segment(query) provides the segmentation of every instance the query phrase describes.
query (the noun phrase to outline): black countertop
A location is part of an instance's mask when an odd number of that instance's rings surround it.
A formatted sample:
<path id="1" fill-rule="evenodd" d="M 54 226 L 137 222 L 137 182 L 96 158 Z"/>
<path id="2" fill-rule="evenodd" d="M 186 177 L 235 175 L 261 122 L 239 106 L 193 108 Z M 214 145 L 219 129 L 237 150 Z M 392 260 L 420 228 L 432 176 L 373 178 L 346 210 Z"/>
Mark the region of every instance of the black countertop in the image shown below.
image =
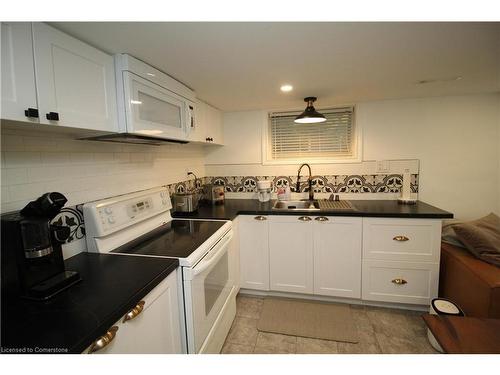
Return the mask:
<path id="1" fill-rule="evenodd" d="M 240 214 L 257 215 L 277 215 L 344 216 L 379 217 L 406 218 L 434 218 L 438 219 L 453 218 L 453 214 L 423 202 L 419 201 L 413 205 L 408 205 L 400 204 L 395 200 L 350 200 L 355 209 L 352 211 L 299 211 L 283 211 L 271 210 L 275 200 L 262 203 L 254 199 L 226 199 L 224 205 L 204 205 L 200 206 L 197 212 L 188 214 L 178 213 L 173 214 L 174 217 L 186 217 L 200 219 L 217 219 L 232 220 Z"/>
<path id="2" fill-rule="evenodd" d="M 16 352 L 36 353 L 40 349 L 51 349 L 55 352 L 70 353 L 80 353 L 85 349 L 98 337 L 106 333 L 109 328 L 134 306 L 178 266 L 178 260 L 88 253 L 82 253 L 66 260 L 66 269 L 78 271 L 82 277 L 82 281 L 57 295 L 47 302 L 39 302 L 20 299 L 2 300 L 1 335 L 1 348 L 4 353 L 11 352 L 10 348 L 20 349 Z"/>

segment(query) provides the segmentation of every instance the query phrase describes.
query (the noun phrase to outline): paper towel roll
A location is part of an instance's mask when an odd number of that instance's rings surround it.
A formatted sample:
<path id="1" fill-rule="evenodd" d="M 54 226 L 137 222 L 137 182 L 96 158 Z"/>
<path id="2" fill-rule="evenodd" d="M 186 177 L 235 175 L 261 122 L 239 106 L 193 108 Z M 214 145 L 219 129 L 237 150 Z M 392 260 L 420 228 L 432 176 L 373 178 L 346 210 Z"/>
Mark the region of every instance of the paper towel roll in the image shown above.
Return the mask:
<path id="1" fill-rule="evenodd" d="M 405 169 L 403 174 L 403 178 L 401 194 L 401 198 L 405 200 L 407 200 L 411 198 L 411 175 L 409 169 Z"/>

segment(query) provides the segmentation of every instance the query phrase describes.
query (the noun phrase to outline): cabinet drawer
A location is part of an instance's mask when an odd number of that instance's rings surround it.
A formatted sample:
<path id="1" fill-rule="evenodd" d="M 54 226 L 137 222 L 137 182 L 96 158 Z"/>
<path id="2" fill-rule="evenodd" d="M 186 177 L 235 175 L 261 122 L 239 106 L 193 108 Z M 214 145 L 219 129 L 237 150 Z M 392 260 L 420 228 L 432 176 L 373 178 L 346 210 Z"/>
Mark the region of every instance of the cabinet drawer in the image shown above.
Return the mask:
<path id="1" fill-rule="evenodd" d="M 373 260 L 364 260 L 362 270 L 362 299 L 367 300 L 411 304 L 420 304 L 425 305 L 429 304 L 431 299 L 436 297 L 438 292 L 438 279 L 439 263 L 396 262 Z"/>
<path id="2" fill-rule="evenodd" d="M 389 219 L 367 218 L 363 220 L 363 259 L 395 260 L 425 262 L 439 262 L 440 251 L 441 227 L 441 221 L 430 219 Z"/>

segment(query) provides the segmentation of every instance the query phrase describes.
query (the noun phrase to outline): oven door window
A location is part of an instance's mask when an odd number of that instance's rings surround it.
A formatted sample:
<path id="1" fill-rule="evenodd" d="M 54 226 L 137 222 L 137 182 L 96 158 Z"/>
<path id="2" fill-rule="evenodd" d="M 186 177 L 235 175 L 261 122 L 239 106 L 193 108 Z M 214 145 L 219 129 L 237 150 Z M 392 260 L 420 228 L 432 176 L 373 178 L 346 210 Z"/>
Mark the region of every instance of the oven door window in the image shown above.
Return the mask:
<path id="1" fill-rule="evenodd" d="M 186 299 L 186 307 L 188 342 L 191 352 L 198 352 L 218 317 L 232 290 L 236 284 L 234 278 L 236 273 L 234 269 L 235 265 L 233 251 L 231 250 L 230 241 L 221 240 L 221 243 L 211 250 L 207 256 L 191 269 L 183 269 L 184 275 L 184 291 Z"/>
<path id="2" fill-rule="evenodd" d="M 210 272 L 209 272 L 204 281 L 205 307 L 205 316 L 209 315 L 211 311 L 219 297 L 222 293 L 227 284 L 229 279 L 228 260 L 228 254 L 227 251 L 224 255 Z"/>

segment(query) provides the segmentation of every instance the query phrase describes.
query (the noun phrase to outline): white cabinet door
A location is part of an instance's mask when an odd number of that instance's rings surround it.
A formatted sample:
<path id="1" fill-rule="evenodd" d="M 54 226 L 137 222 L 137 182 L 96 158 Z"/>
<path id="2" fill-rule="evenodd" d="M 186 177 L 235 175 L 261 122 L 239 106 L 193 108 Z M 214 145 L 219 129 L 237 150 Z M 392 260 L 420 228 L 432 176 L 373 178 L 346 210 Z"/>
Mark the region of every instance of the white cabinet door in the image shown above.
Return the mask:
<path id="1" fill-rule="evenodd" d="M 133 318 L 129 320 L 120 319 L 114 326 L 118 328 L 112 341 L 106 347 L 94 353 L 105 354 L 155 354 L 159 353 L 174 354 L 179 354 L 183 352 L 181 338 L 181 325 L 179 317 L 179 305 L 177 281 L 177 271 L 174 271 L 145 297 L 138 305 L 142 304 L 142 312 L 140 307 L 130 313 Z"/>
<path id="2" fill-rule="evenodd" d="M 240 252 L 240 287 L 243 288 L 259 290 L 269 290 L 269 228 L 267 216 L 255 216 L 239 215 L 239 222 Z"/>
<path id="3" fill-rule="evenodd" d="M 206 105 L 203 101 L 197 100 L 195 104 L 195 118 L 194 122 L 195 126 L 189 129 L 188 138 L 190 141 L 199 142 L 207 142 L 206 127 L 205 121 Z"/>
<path id="4" fill-rule="evenodd" d="M 38 108 L 36 94 L 31 23 L 19 23 L 1 22 L 1 118 L 10 120 L 39 122 L 36 112 Z M 31 108 L 29 113 L 24 112 Z"/>
<path id="5" fill-rule="evenodd" d="M 316 217 L 313 224 L 314 250 L 314 294 L 320 295 L 346 297 L 351 298 L 361 298 L 361 286 L 362 218 L 340 217 L 329 217 Z"/>
<path id="6" fill-rule="evenodd" d="M 35 73 L 40 114 L 40 122 L 46 124 L 60 125 L 70 127 L 114 132 L 118 130 L 117 121 L 116 90 L 113 57 L 43 23 L 33 23 L 33 35 L 35 66 Z"/>
<path id="7" fill-rule="evenodd" d="M 222 114 L 219 110 L 207 104 L 206 111 L 206 115 L 205 113 L 206 119 L 207 129 L 206 134 L 209 139 L 209 143 L 214 144 L 223 145 L 223 133 Z"/>
<path id="8" fill-rule="evenodd" d="M 206 103 L 197 99 L 195 111 L 195 115 L 196 127 L 189 132 L 188 138 L 192 141 L 203 142 L 209 144 L 223 145 L 223 133 L 222 112 Z"/>
<path id="9" fill-rule="evenodd" d="M 308 216 L 278 216 L 270 216 L 269 233 L 270 265 L 270 290 L 280 291 L 304 293 L 313 293 L 313 235 L 312 218 Z"/>

